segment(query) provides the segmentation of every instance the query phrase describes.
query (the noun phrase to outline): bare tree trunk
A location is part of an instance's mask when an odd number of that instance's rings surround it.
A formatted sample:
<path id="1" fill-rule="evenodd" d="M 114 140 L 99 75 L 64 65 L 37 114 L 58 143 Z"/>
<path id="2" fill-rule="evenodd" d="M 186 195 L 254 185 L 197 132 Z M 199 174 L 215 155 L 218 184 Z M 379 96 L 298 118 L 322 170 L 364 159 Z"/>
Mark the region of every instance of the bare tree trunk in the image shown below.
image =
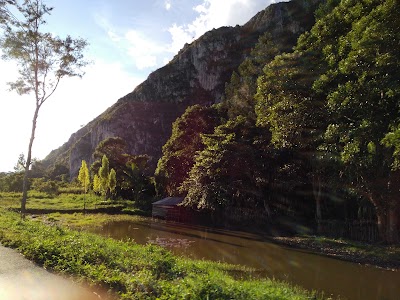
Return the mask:
<path id="1" fill-rule="evenodd" d="M 316 212 L 315 216 L 317 223 L 317 232 L 321 232 L 322 209 L 322 201 L 321 197 L 322 193 L 322 186 L 321 179 L 319 175 L 314 175 L 312 179 L 313 192 L 316 205 Z"/>
<path id="2" fill-rule="evenodd" d="M 272 213 L 268 203 L 269 201 L 267 202 L 265 199 L 265 197 L 263 201 L 265 211 L 267 215 L 268 220 L 271 220 Z M 268 197 L 270 201 L 270 196 L 268 196 Z"/>
<path id="3" fill-rule="evenodd" d="M 387 234 L 387 238 L 388 242 L 392 244 L 400 242 L 399 230 L 400 224 L 399 214 L 398 213 L 399 209 L 398 209 L 391 207 L 388 213 L 388 219 Z"/>
<path id="4" fill-rule="evenodd" d="M 41 106 L 37 105 L 35 111 L 34 116 L 32 122 L 32 127 L 30 141 L 29 143 L 27 156 L 23 181 L 23 193 L 21 201 L 21 216 L 24 217 L 26 210 L 27 195 L 28 189 L 28 184 L 30 172 L 30 167 L 32 159 L 32 150 L 33 142 L 35 138 L 35 134 L 37 122 L 38 115 L 40 107 Z"/>
<path id="5" fill-rule="evenodd" d="M 386 233 L 386 228 L 387 218 L 385 212 L 382 211 L 382 209 L 378 209 L 377 212 L 377 221 L 378 229 L 380 237 L 383 241 L 385 241 Z"/>
<path id="6" fill-rule="evenodd" d="M 389 244 L 400 243 L 400 227 L 399 208 L 389 207 L 391 208 L 386 209 L 383 211 L 381 210 L 377 212 L 378 226 L 379 234 L 382 241 Z"/>

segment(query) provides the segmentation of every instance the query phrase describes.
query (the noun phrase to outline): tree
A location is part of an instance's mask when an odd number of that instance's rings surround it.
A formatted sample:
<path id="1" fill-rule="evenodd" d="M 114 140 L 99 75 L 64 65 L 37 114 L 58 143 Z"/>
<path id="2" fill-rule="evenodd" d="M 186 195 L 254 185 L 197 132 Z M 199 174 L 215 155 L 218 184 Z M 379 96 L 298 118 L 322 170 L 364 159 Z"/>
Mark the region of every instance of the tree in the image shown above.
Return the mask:
<path id="1" fill-rule="evenodd" d="M 147 167 L 147 163 L 150 158 L 146 155 L 132 155 L 126 152 L 128 151 L 126 141 L 119 137 L 110 137 L 100 142 L 97 146 L 93 154 L 94 161 L 90 168 L 93 174 L 98 174 L 100 168 L 102 164 L 102 158 L 105 154 L 109 161 L 109 169 L 114 169 L 116 173 L 116 186 L 114 192 L 116 196 L 129 197 L 129 190 L 132 188 L 129 176 L 131 162 L 137 164 L 143 172 Z"/>
<path id="2" fill-rule="evenodd" d="M 274 151 L 269 145 L 270 135 L 255 126 L 254 121 L 240 116 L 216 128 L 214 133 L 202 135 L 205 148 L 196 156 L 194 165 L 187 178 L 182 185 L 181 189 L 187 193 L 183 204 L 198 209 L 207 210 L 216 215 L 223 213 L 229 220 L 231 213 L 237 209 L 243 209 L 253 215 L 263 216 L 263 222 L 272 216 L 273 201 L 277 198 L 278 188 L 278 181 L 282 176 L 286 178 L 285 187 L 286 191 L 290 190 L 288 175 L 280 176 L 283 172 L 279 170 L 288 164 L 282 160 L 284 155 Z M 247 218 L 243 216 L 243 221 Z"/>
<path id="3" fill-rule="evenodd" d="M 23 153 L 21 153 L 18 158 L 18 160 L 15 166 L 14 165 L 14 170 L 16 173 L 20 173 L 24 172 L 26 163 L 25 156 Z"/>
<path id="4" fill-rule="evenodd" d="M 162 152 L 163 154 L 158 163 L 155 175 L 159 192 L 164 193 L 170 196 L 176 196 L 181 194 L 179 188 L 182 183 L 188 176 L 188 174 L 194 163 L 194 159 L 197 152 L 203 150 L 204 146 L 202 141 L 201 134 L 212 133 L 215 127 L 220 124 L 220 114 L 218 110 L 215 106 L 209 107 L 204 107 L 200 105 L 195 105 L 186 109 L 185 113 L 174 122 L 172 127 L 172 135 L 163 147 Z"/>
<path id="5" fill-rule="evenodd" d="M 55 164 L 49 171 L 48 169 L 47 175 L 50 179 L 55 180 L 62 181 L 69 176 L 69 168 L 62 164 Z M 32 170 L 31 173 L 32 175 Z"/>
<path id="6" fill-rule="evenodd" d="M 99 182 L 100 190 L 102 194 L 106 199 L 108 198 L 109 184 L 109 161 L 106 155 L 103 155 L 102 160 L 102 164 L 98 172 Z"/>
<path id="7" fill-rule="evenodd" d="M 336 158 L 342 169 L 342 179 L 375 205 L 380 233 L 383 240 L 391 243 L 400 241 L 400 187 L 399 183 L 400 171 L 396 163 L 398 145 L 394 137 L 399 126 L 400 112 L 398 101 L 400 94 L 400 83 L 399 76 L 400 62 L 398 53 L 400 21 L 397 14 L 400 9 L 400 4 L 397 0 L 376 1 L 345 1 L 333 10 L 332 14 L 340 15 L 346 12 L 340 19 L 352 21 L 351 27 L 333 42 L 324 40 L 320 41 L 324 49 L 324 58 L 329 64 L 329 69 L 313 84 L 316 88 L 326 93 L 328 109 L 332 118 L 326 129 L 324 142 L 320 147 L 326 152 Z M 324 21 L 327 26 L 329 19 Z"/>
<path id="8" fill-rule="evenodd" d="M 111 195 L 113 194 L 116 188 L 117 183 L 116 176 L 116 171 L 112 168 L 108 176 L 108 187 Z"/>
<path id="9" fill-rule="evenodd" d="M 312 89 L 313 82 L 318 78 L 321 67 L 321 59 L 313 53 L 298 50 L 293 53 L 286 53 L 278 56 L 270 63 L 265 66 L 263 75 L 258 80 L 257 102 L 256 109 L 258 126 L 265 128 L 271 132 L 272 138 L 271 142 L 276 149 L 286 149 L 296 153 L 297 161 L 293 166 L 298 170 L 302 170 L 302 175 L 299 174 L 298 178 L 306 178 L 312 187 L 316 206 L 316 219 L 318 223 L 322 218 L 321 197 L 324 184 L 321 168 L 322 162 L 316 150 L 318 145 L 321 141 L 328 119 L 325 104 L 325 99 Z"/>
<path id="10" fill-rule="evenodd" d="M 18 66 L 19 77 L 16 81 L 9 83 L 10 89 L 15 91 L 20 95 L 34 93 L 35 107 L 32 121 L 32 125 L 25 167 L 25 173 L 23 183 L 23 196 L 21 202 L 21 214 L 25 213 L 27 197 L 28 181 L 32 159 L 32 148 L 35 136 L 37 121 L 40 109 L 45 102 L 51 97 L 56 90 L 62 78 L 66 77 L 83 76 L 81 70 L 87 63 L 83 58 L 82 52 L 87 45 L 86 41 L 82 39 L 74 39 L 68 36 L 64 39 L 54 36 L 50 33 L 43 32 L 42 29 L 46 23 L 45 17 L 50 14 L 53 8 L 46 5 L 40 0 L 25 0 L 21 5 L 19 2 L 5 1 L 9 4 L 15 4 L 14 6 L 23 19 L 17 19 L 7 6 L 1 6 L 2 14 L 4 19 L 1 23 L 3 30 L 3 35 L 0 41 L 0 45 L 3 52 L 3 59 L 7 59 L 16 61 Z"/>
<path id="11" fill-rule="evenodd" d="M 15 5 L 15 1 L 13 0 L 0 0 L 0 24 L 2 24 L 2 25 L 6 23 L 9 16 L 9 11 L 6 6 L 7 4 L 11 5 Z"/>
<path id="12" fill-rule="evenodd" d="M 141 194 L 143 193 L 148 185 L 148 178 L 143 172 L 143 166 L 139 166 L 139 165 L 133 162 L 129 164 L 129 167 L 125 173 L 125 176 L 126 180 L 124 183 L 124 187 L 127 191 L 129 188 L 132 192 L 130 196 L 132 197 L 134 201 L 139 202 Z"/>
<path id="13" fill-rule="evenodd" d="M 101 182 L 99 177 L 98 174 L 95 174 L 93 178 L 93 191 L 96 193 L 101 194 Z"/>
<path id="14" fill-rule="evenodd" d="M 84 160 L 82 160 L 82 164 L 78 175 L 78 180 L 80 183 L 83 189 L 84 193 L 84 211 L 85 213 L 86 205 L 86 194 L 88 191 L 90 184 L 90 179 L 89 172 L 86 161 Z"/>
<path id="15" fill-rule="evenodd" d="M 240 115 L 249 118 L 255 119 L 255 113 L 254 109 L 255 103 L 254 96 L 257 89 L 257 79 L 262 73 L 263 67 L 285 48 L 283 45 L 277 45 L 273 43 L 270 33 L 267 32 L 260 37 L 257 44 L 255 46 L 251 51 L 250 56 L 245 59 L 238 68 L 238 72 L 233 72 L 229 83 L 226 84 L 223 105 L 227 110 L 228 115 L 230 119 L 234 119 L 235 117 Z"/>
<path id="16" fill-rule="evenodd" d="M 329 173 L 331 182 L 339 182 L 342 190 L 355 191 L 374 205 L 381 237 L 385 242 L 398 242 L 400 238 L 400 172 L 397 159 L 400 147 L 398 136 L 400 113 L 398 102 L 400 93 L 399 76 L 400 61 L 398 54 L 400 20 L 396 13 L 400 8 L 397 0 L 376 0 L 360 1 L 356 0 L 340 1 L 330 0 L 318 12 L 319 19 L 310 31 L 299 39 L 294 53 L 279 56 L 266 67 L 264 76 L 259 79 L 258 124 L 270 128 L 273 142 L 276 147 L 286 147 L 309 156 L 311 181 L 316 186 L 315 193 L 317 202 L 321 191 L 320 175 Z"/>

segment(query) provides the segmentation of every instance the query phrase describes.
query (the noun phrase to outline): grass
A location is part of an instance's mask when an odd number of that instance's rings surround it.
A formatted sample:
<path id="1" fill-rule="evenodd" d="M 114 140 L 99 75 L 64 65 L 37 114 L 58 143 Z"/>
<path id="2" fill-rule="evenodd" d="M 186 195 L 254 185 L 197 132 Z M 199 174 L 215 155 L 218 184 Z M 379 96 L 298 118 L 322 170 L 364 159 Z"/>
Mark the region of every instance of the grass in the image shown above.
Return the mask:
<path id="1" fill-rule="evenodd" d="M 332 248 L 341 249 L 347 253 L 365 257 L 373 257 L 379 259 L 398 261 L 400 263 L 400 245 L 387 245 L 371 244 L 353 241 L 342 239 L 336 239 L 325 237 L 308 236 L 309 237 L 305 237 L 310 241 L 324 248 Z"/>
<path id="2" fill-rule="evenodd" d="M 118 241 L 79 231 L 72 230 L 63 226 L 46 224 L 28 219 L 21 220 L 18 214 L 0 208 L 0 240 L 3 245 L 16 248 L 28 258 L 45 267 L 64 274 L 71 275 L 99 286 L 109 288 L 118 293 L 121 299 L 277 299 L 319 299 L 323 297 L 285 283 L 269 279 L 251 279 L 251 271 L 245 267 L 205 261 L 197 261 L 172 255 L 169 251 L 154 245 L 138 245 L 131 242 Z M 239 279 L 231 274 L 245 273 L 244 279 Z M 61 217 L 53 214 L 53 218 Z"/>
<path id="3" fill-rule="evenodd" d="M 140 216 L 135 216 L 122 214 L 122 215 L 95 214 L 86 214 L 80 213 L 66 214 L 57 212 L 43 215 L 34 219 L 42 221 L 45 223 L 67 227 L 74 229 L 79 229 L 79 230 L 91 227 L 100 227 L 107 223 L 117 221 L 131 221 L 133 222 L 141 220 L 143 218 Z"/>
<path id="4" fill-rule="evenodd" d="M 113 209 L 127 212 L 125 213 L 146 215 L 144 212 L 134 207 L 134 201 L 125 200 L 121 201 L 113 200 L 109 200 L 105 201 L 103 197 L 91 194 L 77 194 L 71 193 L 67 194 L 63 193 L 58 195 L 47 195 L 49 194 L 34 191 L 30 191 L 28 194 L 27 207 L 26 205 L 27 210 L 42 211 L 44 212 L 57 210 L 65 212 L 72 211 L 83 211 L 84 203 L 87 210 Z M 16 193 L 0 192 L 0 208 L 12 209 L 16 210 L 20 208 L 20 202 L 22 197 L 22 193 Z"/>
<path id="5" fill-rule="evenodd" d="M 86 204 L 86 208 L 94 208 L 102 202 L 103 198 L 95 195 L 60 194 L 61 195 L 55 196 L 49 195 L 45 193 L 30 191 L 28 194 L 27 209 L 57 209 L 62 210 L 83 209 L 84 203 L 85 200 Z M 22 193 L 10 193 L 0 192 L 0 207 L 5 208 L 20 208 L 20 202 L 22 197 Z"/>
<path id="6" fill-rule="evenodd" d="M 371 244 L 343 239 L 337 239 L 321 236 L 306 236 L 288 237 L 278 237 L 272 238 L 278 242 L 314 251 L 319 253 L 354 262 L 373 265 L 389 269 L 400 269 L 400 245 Z"/>

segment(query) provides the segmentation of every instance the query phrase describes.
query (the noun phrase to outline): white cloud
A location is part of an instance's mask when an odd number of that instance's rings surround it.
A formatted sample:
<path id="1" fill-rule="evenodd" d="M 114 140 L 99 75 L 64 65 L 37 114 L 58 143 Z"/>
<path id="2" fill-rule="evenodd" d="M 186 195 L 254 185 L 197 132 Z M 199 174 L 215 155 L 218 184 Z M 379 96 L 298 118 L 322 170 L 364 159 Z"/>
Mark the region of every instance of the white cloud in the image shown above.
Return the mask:
<path id="1" fill-rule="evenodd" d="M 157 66 L 157 57 L 166 50 L 156 42 L 144 36 L 141 32 L 134 30 L 129 30 L 125 35 L 125 39 L 127 43 L 127 52 L 134 60 L 137 68 L 140 70 Z"/>
<path id="2" fill-rule="evenodd" d="M 214 28 L 218 28 L 224 26 L 229 26 L 242 25 L 246 22 L 258 12 L 266 8 L 267 6 L 276 1 L 266 0 L 232 0 L 228 1 L 214 0 L 203 0 L 203 3 L 194 7 L 193 10 L 199 14 L 191 23 L 180 25 L 174 24 L 167 30 L 171 33 L 172 41 L 170 48 L 171 50 L 176 52 L 183 47 L 184 43 L 190 42 L 199 37 L 206 32 Z"/>
<path id="3" fill-rule="evenodd" d="M 100 14 L 96 13 L 95 15 L 94 13 L 94 19 L 97 25 L 104 30 L 109 38 L 114 42 L 119 42 L 121 41 L 121 37 L 115 32 L 118 31 L 114 27 L 109 21 L 106 17 Z"/>
<path id="4" fill-rule="evenodd" d="M 172 6 L 172 4 L 170 0 L 166 0 L 164 4 L 165 4 L 165 8 L 168 12 L 171 8 Z"/>
<path id="5" fill-rule="evenodd" d="M 189 34 L 191 33 L 187 31 L 184 26 L 178 26 L 177 24 L 173 24 L 168 30 L 168 31 L 171 35 L 172 41 L 170 45 L 167 48 L 169 51 L 175 54 L 182 48 L 184 44 L 193 40 L 193 37 Z"/>

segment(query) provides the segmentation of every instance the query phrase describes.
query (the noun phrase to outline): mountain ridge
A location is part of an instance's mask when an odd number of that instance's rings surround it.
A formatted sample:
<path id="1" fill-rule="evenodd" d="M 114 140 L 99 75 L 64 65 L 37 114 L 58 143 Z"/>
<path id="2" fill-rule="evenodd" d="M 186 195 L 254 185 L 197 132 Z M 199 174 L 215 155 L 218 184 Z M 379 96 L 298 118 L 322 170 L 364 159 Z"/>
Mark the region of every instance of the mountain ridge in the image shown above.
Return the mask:
<path id="1" fill-rule="evenodd" d="M 299 35 L 309 29 L 314 23 L 313 12 L 320 0 L 293 0 L 272 4 L 258 13 L 243 26 L 223 27 L 209 31 L 190 44 L 186 44 L 168 64 L 151 73 L 145 81 L 140 84 L 130 93 L 122 97 L 113 105 L 78 131 L 72 134 L 69 140 L 57 149 L 52 151 L 42 162 L 48 168 L 57 164 L 61 164 L 69 167 L 71 179 L 76 176 L 83 160 L 90 164 L 94 161 L 92 155 L 96 147 L 102 140 L 112 137 L 122 137 L 127 143 L 129 153 L 137 155 L 148 154 L 151 158 L 150 167 L 153 171 L 161 154 L 161 148 L 171 134 L 172 123 L 184 112 L 187 107 L 195 104 L 208 105 L 220 102 L 223 96 L 225 84 L 256 43 L 260 35 L 268 31 L 274 40 L 278 40 L 285 47 L 284 51 L 289 51 L 294 46 Z"/>

